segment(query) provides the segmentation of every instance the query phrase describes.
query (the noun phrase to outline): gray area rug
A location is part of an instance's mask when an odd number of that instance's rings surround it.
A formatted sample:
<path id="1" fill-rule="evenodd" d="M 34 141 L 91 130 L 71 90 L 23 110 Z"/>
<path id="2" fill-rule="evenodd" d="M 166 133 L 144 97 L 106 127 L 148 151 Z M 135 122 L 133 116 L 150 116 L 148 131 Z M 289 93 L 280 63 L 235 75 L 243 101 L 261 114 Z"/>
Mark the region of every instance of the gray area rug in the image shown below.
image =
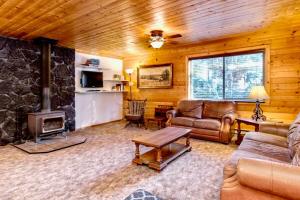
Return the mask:
<path id="1" fill-rule="evenodd" d="M 124 199 L 127 200 L 163 200 L 159 198 L 149 192 L 146 191 L 142 189 L 138 189 L 140 190 L 137 190 L 130 195 L 126 198 Z"/>
<path id="2" fill-rule="evenodd" d="M 82 136 L 72 135 L 72 133 L 69 133 L 69 135 L 65 137 L 59 135 L 54 137 L 50 137 L 47 139 L 43 140 L 38 143 L 36 143 L 32 141 L 27 141 L 23 144 L 15 145 L 13 144 L 11 145 L 30 154 L 48 153 L 73 146 L 84 143 L 86 141 L 86 137 Z"/>
<path id="3" fill-rule="evenodd" d="M 219 199 L 221 186 L 223 178 L 223 165 L 237 147 L 234 145 L 227 145 L 194 139 L 191 139 L 192 151 L 184 154 L 168 165 L 163 171 L 159 173 L 145 166 L 138 166 L 132 163 L 135 151 L 135 146 L 130 140 L 134 137 L 141 136 L 146 134 L 150 134 L 151 130 L 140 129 L 135 127 L 124 128 L 125 123 L 118 122 L 95 127 L 88 128 L 77 132 L 75 135 L 87 137 L 86 143 L 46 154 L 28 154 L 10 145 L 0 147 L 0 200 L 103 200 L 123 200 L 128 196 L 138 189 L 141 188 L 165 200 L 215 200 Z M 140 148 L 143 153 L 147 148 Z"/>

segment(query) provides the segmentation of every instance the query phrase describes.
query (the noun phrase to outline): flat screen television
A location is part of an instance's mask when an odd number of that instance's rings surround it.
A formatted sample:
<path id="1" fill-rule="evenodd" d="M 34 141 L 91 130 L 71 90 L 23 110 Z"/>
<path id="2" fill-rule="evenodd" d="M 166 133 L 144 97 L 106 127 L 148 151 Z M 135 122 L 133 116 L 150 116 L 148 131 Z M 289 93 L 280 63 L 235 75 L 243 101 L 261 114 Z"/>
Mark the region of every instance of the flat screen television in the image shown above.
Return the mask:
<path id="1" fill-rule="evenodd" d="M 87 71 L 81 71 L 81 87 L 86 88 L 98 88 L 103 87 L 103 72 Z"/>

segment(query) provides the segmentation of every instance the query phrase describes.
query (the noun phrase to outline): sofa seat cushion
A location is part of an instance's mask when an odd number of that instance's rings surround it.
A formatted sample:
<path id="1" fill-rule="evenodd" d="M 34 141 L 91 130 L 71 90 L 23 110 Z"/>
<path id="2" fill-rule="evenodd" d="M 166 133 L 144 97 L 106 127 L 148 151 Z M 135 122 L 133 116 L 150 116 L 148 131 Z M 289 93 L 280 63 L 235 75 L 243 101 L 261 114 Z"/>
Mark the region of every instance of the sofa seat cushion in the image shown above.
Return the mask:
<path id="1" fill-rule="evenodd" d="M 196 119 L 194 122 L 194 123 L 193 127 L 198 128 L 205 129 L 216 130 L 220 130 L 221 126 L 221 124 L 220 120 L 214 119 Z"/>
<path id="2" fill-rule="evenodd" d="M 259 155 L 269 157 L 273 159 L 281 160 L 281 161 L 289 163 L 291 162 L 290 152 L 288 148 L 283 147 L 270 144 L 257 141 L 248 139 L 244 139 L 242 143 L 239 147 L 238 149 L 241 150 L 246 151 Z"/>
<path id="3" fill-rule="evenodd" d="M 274 145 L 279 146 L 286 148 L 288 147 L 288 145 L 286 137 L 283 137 L 275 135 L 259 132 L 248 132 L 244 137 L 244 139 L 252 140 L 265 143 Z"/>
<path id="4" fill-rule="evenodd" d="M 223 178 L 226 179 L 232 176 L 236 173 L 238 161 L 242 158 L 259 159 L 264 160 L 277 162 L 282 163 L 290 163 L 288 162 L 276 159 L 275 157 L 270 157 L 266 155 L 259 154 L 252 152 L 241 150 L 236 150 L 231 156 L 230 160 L 226 163 L 224 168 L 223 175 L 224 175 Z"/>
<path id="5" fill-rule="evenodd" d="M 192 127 L 195 120 L 195 118 L 185 117 L 174 117 L 176 118 L 172 118 L 171 123 L 173 125 L 185 126 Z"/>

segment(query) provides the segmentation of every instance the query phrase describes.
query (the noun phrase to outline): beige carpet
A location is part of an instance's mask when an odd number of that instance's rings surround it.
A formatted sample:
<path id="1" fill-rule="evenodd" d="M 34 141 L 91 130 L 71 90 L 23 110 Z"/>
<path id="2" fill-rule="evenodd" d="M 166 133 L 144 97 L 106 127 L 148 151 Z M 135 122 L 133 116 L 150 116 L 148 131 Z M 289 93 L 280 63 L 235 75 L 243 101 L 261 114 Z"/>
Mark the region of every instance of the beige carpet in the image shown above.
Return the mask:
<path id="1" fill-rule="evenodd" d="M 121 200 L 137 189 L 142 188 L 166 200 L 210 200 L 219 199 L 219 192 L 222 181 L 222 171 L 224 163 L 236 147 L 233 145 L 226 145 L 198 140 L 192 140 L 191 144 L 193 148 L 191 152 L 185 154 L 177 159 L 159 173 L 144 166 L 137 166 L 131 163 L 134 153 L 134 146 L 130 140 L 133 136 L 148 134 L 152 131 L 131 127 L 123 129 L 125 123 L 117 122 L 96 127 L 88 128 L 76 134 L 86 136 L 87 140 L 85 143 L 65 149 L 46 154 L 30 155 L 12 146 L 8 145 L 0 148 L 0 200 L 16 200 L 20 199 L 41 200 L 45 199 L 50 200 L 82 199 Z"/>

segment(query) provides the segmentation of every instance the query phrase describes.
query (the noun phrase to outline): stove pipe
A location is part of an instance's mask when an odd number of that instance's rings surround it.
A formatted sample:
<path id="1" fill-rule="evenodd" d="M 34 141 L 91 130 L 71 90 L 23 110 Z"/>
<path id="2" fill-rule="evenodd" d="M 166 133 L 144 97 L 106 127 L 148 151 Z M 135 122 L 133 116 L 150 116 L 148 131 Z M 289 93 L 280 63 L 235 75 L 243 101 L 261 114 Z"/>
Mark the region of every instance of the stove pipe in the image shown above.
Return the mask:
<path id="1" fill-rule="evenodd" d="M 51 79 L 50 81 L 51 75 L 51 46 L 56 44 L 57 40 L 50 39 L 41 37 L 39 37 L 34 40 L 36 44 L 40 45 L 41 51 L 41 74 L 42 94 L 42 112 L 47 112 L 51 111 L 50 92 L 50 87 Z"/>

